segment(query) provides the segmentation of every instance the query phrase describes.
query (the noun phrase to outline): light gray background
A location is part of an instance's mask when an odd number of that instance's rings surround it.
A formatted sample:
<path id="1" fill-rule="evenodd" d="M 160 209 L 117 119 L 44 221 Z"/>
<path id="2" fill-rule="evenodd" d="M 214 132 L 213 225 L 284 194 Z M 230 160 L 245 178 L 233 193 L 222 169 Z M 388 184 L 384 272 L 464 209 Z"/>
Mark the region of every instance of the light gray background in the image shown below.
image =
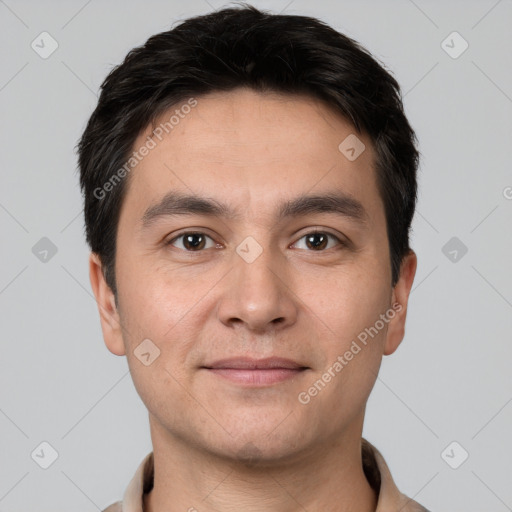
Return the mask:
<path id="1" fill-rule="evenodd" d="M 256 6 L 282 12 L 317 16 L 363 44 L 391 69 L 403 88 L 406 111 L 419 138 L 423 157 L 420 174 L 420 196 L 412 242 L 420 261 L 410 301 L 406 338 L 396 354 L 384 359 L 380 376 L 369 402 L 364 435 L 384 453 L 399 488 L 435 512 L 500 512 L 512 509 L 512 382 L 510 369 L 512 352 L 512 175 L 511 171 L 512 97 L 512 4 L 511 0 L 452 1 L 400 0 L 378 1 L 278 0 L 253 2 Z M 96 304 L 90 290 L 74 147 L 96 102 L 98 87 L 110 68 L 121 61 L 129 49 L 186 17 L 222 7 L 222 1 L 26 1 L 0 0 L 0 38 L 3 56 L 0 72 L 1 144 L 0 224 L 1 228 L 0 309 L 3 321 L 0 367 L 0 512 L 97 511 L 121 497 L 139 462 L 151 449 L 146 410 L 133 387 L 125 358 L 112 355 L 103 344 Z M 48 59 L 42 59 L 30 46 L 42 31 L 48 31 L 60 46 Z M 45 440 L 60 454 L 47 470 L 40 468 L 30 455 Z M 440 45 L 455 30 L 469 43 L 469 48 L 455 60 Z M 441 250 L 454 235 L 468 248 L 468 252 L 454 263 Z M 57 246 L 57 253 L 43 263 L 31 249 L 44 236 Z M 470 457 L 457 469 L 451 469 L 440 454 L 454 440 L 461 446 L 447 452 L 453 465 L 466 449 Z M 448 42 L 457 51 L 461 41 Z"/>

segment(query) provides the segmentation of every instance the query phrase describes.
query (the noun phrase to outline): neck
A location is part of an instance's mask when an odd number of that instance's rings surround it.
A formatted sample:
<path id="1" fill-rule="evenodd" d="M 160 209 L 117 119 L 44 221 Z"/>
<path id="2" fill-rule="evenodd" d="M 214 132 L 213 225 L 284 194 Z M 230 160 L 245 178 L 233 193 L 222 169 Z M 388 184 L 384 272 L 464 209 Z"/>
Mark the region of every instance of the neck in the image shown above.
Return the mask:
<path id="1" fill-rule="evenodd" d="M 223 458 L 209 452 L 202 447 L 193 447 L 172 436 L 156 423 L 151 423 L 151 432 L 154 450 L 154 485 L 150 493 L 144 497 L 144 512 L 212 512 L 221 510 L 225 512 L 259 512 L 263 509 L 269 512 L 302 512 L 306 510 L 330 510 L 338 512 L 375 512 L 377 497 L 364 475 L 361 451 L 361 430 L 356 428 L 354 434 L 347 434 L 285 461 L 257 461 L 250 463 Z"/>

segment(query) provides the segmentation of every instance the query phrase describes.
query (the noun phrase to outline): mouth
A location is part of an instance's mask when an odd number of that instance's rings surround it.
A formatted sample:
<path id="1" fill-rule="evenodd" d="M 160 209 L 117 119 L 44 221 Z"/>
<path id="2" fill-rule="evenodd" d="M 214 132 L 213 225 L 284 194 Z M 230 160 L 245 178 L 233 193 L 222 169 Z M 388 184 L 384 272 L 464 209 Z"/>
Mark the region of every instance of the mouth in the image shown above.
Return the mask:
<path id="1" fill-rule="evenodd" d="M 234 383 L 249 386 L 265 386 L 275 384 L 286 381 L 295 377 L 304 372 L 310 368 L 288 359 L 280 358 L 253 359 L 251 358 L 234 358 L 221 360 L 215 362 L 201 367 L 213 375 L 226 379 Z"/>

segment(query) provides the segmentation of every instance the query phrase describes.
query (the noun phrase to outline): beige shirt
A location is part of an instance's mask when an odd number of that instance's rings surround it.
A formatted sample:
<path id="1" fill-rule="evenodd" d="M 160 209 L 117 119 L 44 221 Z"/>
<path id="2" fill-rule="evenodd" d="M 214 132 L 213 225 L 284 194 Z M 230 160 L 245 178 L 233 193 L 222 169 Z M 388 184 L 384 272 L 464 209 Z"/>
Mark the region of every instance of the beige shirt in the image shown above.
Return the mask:
<path id="1" fill-rule="evenodd" d="M 383 457 L 377 449 L 363 438 L 362 443 L 363 468 L 366 476 L 371 486 L 378 494 L 378 504 L 375 512 L 429 512 L 415 501 L 400 493 L 393 480 L 387 465 Z M 115 503 L 106 508 L 103 512 L 143 512 L 143 495 L 149 492 L 153 486 L 154 469 L 153 462 L 153 452 L 151 452 L 142 461 L 124 493 L 123 500 Z"/>

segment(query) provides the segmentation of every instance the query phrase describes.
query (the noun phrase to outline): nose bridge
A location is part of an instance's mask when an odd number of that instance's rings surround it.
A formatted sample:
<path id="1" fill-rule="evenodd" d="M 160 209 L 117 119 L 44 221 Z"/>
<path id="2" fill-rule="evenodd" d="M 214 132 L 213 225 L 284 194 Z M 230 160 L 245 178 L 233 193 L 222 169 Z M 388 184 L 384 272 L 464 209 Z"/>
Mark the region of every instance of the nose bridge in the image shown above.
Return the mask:
<path id="1" fill-rule="evenodd" d="M 262 245 L 252 237 L 248 237 L 239 244 L 233 256 L 233 267 L 224 296 L 222 297 L 218 313 L 222 322 L 230 325 L 243 323 L 251 330 L 266 330 L 294 322 L 296 317 L 295 305 L 286 281 L 285 269 L 277 251 L 272 250 L 268 244 Z"/>

